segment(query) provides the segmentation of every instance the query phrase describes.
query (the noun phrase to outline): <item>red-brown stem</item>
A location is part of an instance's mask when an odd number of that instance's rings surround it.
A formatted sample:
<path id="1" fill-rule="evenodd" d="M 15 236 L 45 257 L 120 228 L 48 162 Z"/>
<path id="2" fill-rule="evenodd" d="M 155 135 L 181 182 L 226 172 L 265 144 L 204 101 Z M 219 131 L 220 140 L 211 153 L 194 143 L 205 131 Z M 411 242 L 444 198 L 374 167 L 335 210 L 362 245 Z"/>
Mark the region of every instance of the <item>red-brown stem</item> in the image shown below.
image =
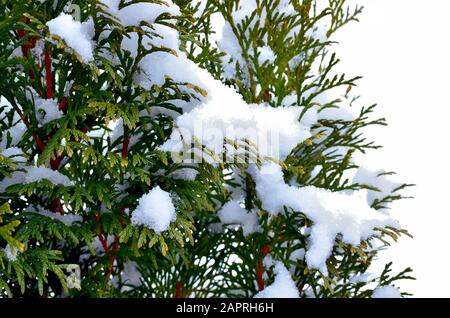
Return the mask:
<path id="1" fill-rule="evenodd" d="M 107 243 L 107 239 L 104 237 L 102 227 L 100 223 L 100 225 L 98 235 L 100 241 L 102 245 L 102 246 L 107 254 L 109 253 L 109 247 Z M 96 215 L 95 218 L 96 221 L 99 222 L 101 221 L 101 217 L 100 215 Z"/>
<path id="2" fill-rule="evenodd" d="M 257 264 L 256 277 L 257 282 L 259 291 L 265 290 L 264 289 L 265 285 L 264 284 L 263 276 L 264 270 L 263 263 L 263 259 L 270 251 L 270 246 L 263 244 L 261 248 L 261 257 Z"/>
<path id="3" fill-rule="evenodd" d="M 90 127 L 86 125 L 82 128 L 82 132 L 86 134 L 90 129 Z"/>
<path id="4" fill-rule="evenodd" d="M 256 273 L 256 277 L 258 286 L 258 290 L 261 291 L 264 289 L 263 271 L 263 262 L 261 259 L 258 263 Z"/>
<path id="5" fill-rule="evenodd" d="M 38 147 L 41 152 L 45 150 L 46 145 L 44 144 L 39 136 L 35 134 L 33 134 L 33 138 L 34 138 L 36 143 Z M 29 123 L 23 114 L 20 110 L 17 110 L 20 117 L 22 121 L 25 125 L 28 130 L 30 128 L 30 124 Z"/>
<path id="6" fill-rule="evenodd" d="M 50 161 L 50 165 L 52 169 L 56 171 L 59 170 L 59 167 L 61 163 L 65 156 L 63 155 L 59 155 L 61 156 L 57 156 L 55 159 L 51 159 Z"/>
<path id="7" fill-rule="evenodd" d="M 59 110 L 63 111 L 66 107 L 68 103 L 68 97 L 64 96 L 61 100 L 58 105 Z"/>
<path id="8" fill-rule="evenodd" d="M 33 135 L 33 136 L 38 147 L 41 153 L 42 152 L 45 150 L 46 146 L 42 141 L 40 137 L 38 135 L 34 134 Z"/>
<path id="9" fill-rule="evenodd" d="M 62 216 L 64 213 L 64 209 L 60 199 L 58 198 L 54 198 L 56 199 L 53 199 L 50 205 L 50 211 L 55 213 L 57 212 L 61 214 Z"/>
<path id="10" fill-rule="evenodd" d="M 28 55 L 28 53 L 31 49 L 35 47 L 38 38 L 34 36 L 35 37 L 31 37 L 27 43 L 23 44 L 21 48 L 23 56 L 26 58 Z M 35 134 L 33 134 L 36 144 L 41 152 L 45 149 L 46 145 L 44 144 L 39 136 Z M 21 39 L 26 36 L 27 32 L 26 30 L 17 30 L 18 35 L 20 39 Z M 26 127 L 29 129 L 30 126 L 24 115 L 20 112 L 19 114 Z M 36 77 L 32 70 L 30 68 L 29 75 L 32 82 L 33 83 L 37 82 L 36 81 Z M 25 18 L 23 19 L 26 24 L 30 23 L 30 19 L 29 18 Z M 36 91 L 40 94 L 40 93 L 37 89 Z"/>
<path id="11" fill-rule="evenodd" d="M 102 238 L 99 234 L 99 238 L 107 254 L 111 264 L 105 274 L 105 275 L 108 279 L 113 270 L 113 265 L 115 260 L 116 254 L 119 249 L 119 241 L 120 243 L 119 237 L 116 233 L 115 236 L 114 242 L 113 244 L 111 252 L 108 247 L 106 241 L 103 244 Z M 127 158 L 128 156 L 128 149 L 130 141 L 130 137 L 126 136 L 123 142 L 122 153 L 121 152 L 122 158 Z M 120 216 L 119 221 L 121 225 L 123 229 L 125 226 L 123 219 Z M 129 205 L 122 205 L 121 209 L 122 214 L 124 211 L 128 206 Z M 101 232 L 101 228 L 100 226 L 100 230 Z M 99 221 L 100 219 L 96 220 Z"/>
<path id="12" fill-rule="evenodd" d="M 116 253 L 118 252 L 119 248 L 119 237 L 116 233 L 114 236 L 114 242 L 110 251 L 108 254 L 108 258 L 109 258 L 111 264 L 106 273 L 106 277 L 108 278 L 112 273 L 113 269 L 113 265 L 116 257 Z"/>
<path id="13" fill-rule="evenodd" d="M 113 264 L 115 260 L 116 256 L 116 252 L 117 253 L 119 249 L 120 239 L 119 237 L 116 233 L 114 236 L 114 242 L 112 248 L 111 253 L 108 255 L 111 263 L 111 265 L 106 273 L 106 276 L 109 277 L 109 276 L 112 272 L 113 268 Z M 123 230 L 126 227 L 125 223 L 123 219 L 122 215 L 124 211 L 129 206 L 126 204 L 121 207 L 121 214 L 119 217 L 119 222 Z"/>
<path id="14" fill-rule="evenodd" d="M 182 282 L 178 281 L 176 283 L 175 298 L 183 298 L 183 286 Z"/>
<path id="15" fill-rule="evenodd" d="M 51 59 L 51 49 L 52 48 L 48 47 L 45 49 L 44 56 L 44 63 L 46 75 L 46 95 L 47 99 L 53 99 L 54 97 L 53 82 L 52 68 Z"/>
<path id="16" fill-rule="evenodd" d="M 110 264 L 110 265 L 105 273 L 105 277 L 108 278 L 112 274 L 114 261 L 115 261 L 116 255 L 119 249 L 119 237 L 116 233 L 114 236 L 114 242 L 111 248 L 109 246 L 107 242 L 107 237 L 103 234 L 102 225 L 100 224 L 98 235 L 99 239 L 104 250 L 109 260 Z M 101 220 L 101 216 L 96 214 L 95 219 L 98 222 L 102 221 Z"/>
<path id="17" fill-rule="evenodd" d="M 128 157 L 129 145 L 130 141 L 130 137 L 128 134 L 124 139 L 122 147 L 122 153 L 121 151 L 122 158 L 126 158 Z"/>
<path id="18" fill-rule="evenodd" d="M 22 53 L 25 58 L 29 57 L 28 56 L 29 51 L 34 48 L 38 39 L 38 37 L 36 36 L 32 36 L 26 43 L 21 46 Z M 41 95 L 41 93 L 36 87 L 36 76 L 31 68 L 28 73 L 29 73 L 30 78 L 32 85 L 38 94 Z M 27 35 L 28 31 L 21 29 L 16 31 L 20 40 L 23 38 Z M 23 18 L 24 23 L 29 24 L 31 19 L 27 18 Z M 39 64 L 35 66 L 39 69 Z"/>
<path id="19" fill-rule="evenodd" d="M 54 99 L 53 77 L 52 73 L 51 56 L 51 48 L 47 47 L 44 52 L 44 64 L 46 75 L 46 99 Z M 21 48 L 23 56 L 27 59 L 31 49 L 35 47 L 38 37 L 33 35 Z M 50 204 L 50 211 L 64 214 L 64 209 L 60 199 L 55 197 Z M 46 145 L 37 134 L 33 134 L 33 137 L 40 152 L 44 152 Z M 65 156 L 62 155 L 50 161 L 51 168 L 54 170 L 58 170 L 61 162 Z M 42 94 L 36 87 L 37 76 L 30 68 L 29 74 L 32 85 L 41 97 Z M 25 37 L 29 33 L 25 30 L 17 30 L 18 37 L 21 39 Z M 22 120 L 28 129 L 31 127 L 23 114 L 19 113 Z M 59 108 L 66 108 L 67 100 L 59 104 Z M 23 18 L 26 24 L 30 23 L 30 18 Z M 40 65 L 36 65 L 37 69 L 39 69 Z"/>

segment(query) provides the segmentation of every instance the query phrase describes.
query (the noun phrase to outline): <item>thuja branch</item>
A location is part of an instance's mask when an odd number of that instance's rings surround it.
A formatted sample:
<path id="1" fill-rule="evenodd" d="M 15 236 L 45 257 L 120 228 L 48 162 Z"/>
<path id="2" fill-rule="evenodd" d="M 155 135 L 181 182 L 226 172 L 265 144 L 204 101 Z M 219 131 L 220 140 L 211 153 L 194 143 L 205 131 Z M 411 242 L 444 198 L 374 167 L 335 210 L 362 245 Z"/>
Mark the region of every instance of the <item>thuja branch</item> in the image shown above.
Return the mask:
<path id="1" fill-rule="evenodd" d="M 46 95 L 47 99 L 53 99 L 54 97 L 53 82 L 52 68 L 51 55 L 51 48 L 48 46 L 45 50 L 44 57 L 44 61 L 46 76 Z"/>
<path id="2" fill-rule="evenodd" d="M 263 244 L 260 251 L 260 258 L 257 265 L 256 274 L 256 278 L 258 286 L 259 291 L 260 291 L 264 290 L 265 284 L 264 286 L 264 281 L 263 277 L 264 271 L 263 260 L 266 255 L 270 252 L 271 248 L 269 245 Z"/>

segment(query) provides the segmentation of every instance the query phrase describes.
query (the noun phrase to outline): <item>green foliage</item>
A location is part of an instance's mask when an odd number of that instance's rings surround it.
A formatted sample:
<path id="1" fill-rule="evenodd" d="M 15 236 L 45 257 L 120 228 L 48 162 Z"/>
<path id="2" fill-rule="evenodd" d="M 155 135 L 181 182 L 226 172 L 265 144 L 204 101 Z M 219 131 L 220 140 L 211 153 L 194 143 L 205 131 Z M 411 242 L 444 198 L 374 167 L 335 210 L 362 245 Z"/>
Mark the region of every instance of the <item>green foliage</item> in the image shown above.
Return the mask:
<path id="1" fill-rule="evenodd" d="M 2 101 L 0 108 L 0 149 L 18 147 L 24 153 L 13 158 L 0 155 L 0 182 L 24 171 L 26 166 L 42 165 L 69 178 L 74 184 L 55 184 L 46 179 L 9 185 L 0 194 L 0 296 L 17 297 L 172 297 L 177 296 L 212 297 L 252 297 L 258 292 L 257 277 L 264 247 L 270 246 L 272 258 L 283 262 L 290 271 L 302 297 L 370 297 L 375 287 L 394 284 L 397 280 L 410 279 L 410 268 L 394 276 L 388 264 L 382 274 L 368 281 L 354 283 L 351 278 L 368 272 L 378 251 L 408 232 L 402 229 L 379 228 L 376 235 L 355 246 L 346 245 L 338 236 L 331 257 L 327 260 L 328 275 L 306 267 L 305 257 L 297 257 L 298 250 L 308 250 L 308 231 L 313 223 L 302 212 L 289 210 L 272 217 L 261 206 L 244 157 L 236 163 L 229 163 L 216 157 L 217 164 L 200 163 L 194 167 L 177 163 L 157 148 L 168 139 L 174 127 L 174 120 L 167 113 L 183 113 L 180 103 L 208 95 L 204 88 L 167 77 L 162 85 L 140 85 L 134 79 L 146 76 L 139 64 L 146 57 L 156 53 L 178 55 L 174 50 L 160 45 L 156 24 L 178 31 L 182 51 L 190 59 L 227 85 L 236 89 L 247 103 L 266 103 L 272 107 L 281 107 L 287 97 L 296 95 L 295 105 L 303 107 L 302 118 L 310 108 L 319 106 L 319 113 L 351 105 L 358 100 L 349 94 L 359 78 L 333 72 L 339 60 L 331 51 L 333 33 L 358 17 L 362 8 L 349 9 L 343 0 L 329 0 L 322 10 L 314 0 L 292 1 L 296 14 L 281 14 L 275 10 L 281 0 L 257 0 L 257 11 L 237 22 L 234 15 L 240 0 L 207 0 L 202 7 L 194 1 L 177 0 L 181 14 L 175 18 L 164 12 L 152 24 L 145 21 L 136 26 L 124 26 L 97 0 L 74 1 L 80 8 L 80 21 L 85 22 L 91 17 L 94 25 L 94 60 L 88 63 L 61 38 L 50 34 L 46 22 L 65 12 L 72 1 L 38 1 L 0 0 L 0 94 Z M 359 167 L 351 160 L 354 153 L 375 149 L 379 146 L 365 139 L 361 131 L 369 125 L 385 125 L 384 119 L 371 119 L 374 106 L 364 107 L 355 120 L 322 119 L 312 127 L 313 137 L 297 145 L 282 164 L 285 179 L 334 191 L 365 189 L 378 190 L 368 185 L 353 184 L 346 173 Z M 177 217 L 168 230 L 160 232 L 131 223 L 131 213 L 136 207 L 139 198 L 156 186 L 170 193 L 175 203 Z M 239 186 L 245 193 L 247 210 L 256 210 L 260 220 L 261 231 L 245 236 L 241 228 L 232 224 L 220 224 L 216 212 Z M 37 39 L 42 47 L 50 50 L 54 97 L 64 115 L 41 125 L 35 99 L 48 95 L 47 72 L 39 48 L 23 50 Z M 231 60 L 236 74 L 226 76 L 225 54 L 213 43 L 214 19 L 218 14 L 227 22 L 238 41 L 243 60 Z M 372 203 L 373 209 L 381 209 L 393 201 L 404 198 L 399 191 L 410 185 L 404 184 L 385 197 Z M 269 45 L 275 56 L 273 63 L 260 63 L 257 47 Z M 197 174 L 191 181 L 173 178 L 174 173 L 187 168 L 196 170 Z M 121 48 L 121 43 L 135 35 L 138 41 L 135 55 Z M 322 38 L 310 36 L 324 20 L 330 21 Z M 164 0 L 147 1 L 120 1 L 120 8 L 141 2 L 166 5 Z M 127 270 L 135 264 L 139 278 L 133 282 L 127 281 Z M 257 157 L 257 148 L 244 141 L 245 155 Z M 25 131 L 19 140 L 14 140 L 12 129 L 22 125 Z M 266 266 L 266 285 L 274 280 L 273 268 Z M 329 93 L 328 101 L 320 104 L 316 98 Z M 73 265 L 79 266 L 79 277 L 69 272 Z M 232 170 L 239 170 L 242 180 L 231 177 Z M 4 249 L 7 245 L 16 252 L 13 258 Z M 263 25 L 260 17 L 263 10 L 267 15 Z M 155 109 L 164 109 L 161 114 L 154 115 Z"/>
<path id="2" fill-rule="evenodd" d="M 17 239 L 13 237 L 13 233 L 20 224 L 20 220 L 11 220 L 5 224 L 2 217 L 8 213 L 12 213 L 8 203 L 4 203 L 4 204 L 0 206 L 0 237 L 7 242 L 12 250 L 13 251 L 17 250 L 22 251 L 24 250 L 24 245 Z"/>

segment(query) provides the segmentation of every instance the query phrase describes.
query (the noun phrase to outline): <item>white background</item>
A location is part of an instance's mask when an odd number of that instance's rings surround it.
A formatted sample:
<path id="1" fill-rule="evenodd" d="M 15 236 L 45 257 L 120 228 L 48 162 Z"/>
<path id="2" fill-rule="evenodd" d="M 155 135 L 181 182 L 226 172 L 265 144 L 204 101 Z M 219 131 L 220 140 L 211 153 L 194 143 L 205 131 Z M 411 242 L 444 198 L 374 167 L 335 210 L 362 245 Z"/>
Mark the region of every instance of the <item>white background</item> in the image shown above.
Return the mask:
<path id="1" fill-rule="evenodd" d="M 396 269 L 412 266 L 417 280 L 401 284 L 402 290 L 411 292 L 418 297 L 450 297 L 450 276 L 450 239 L 450 168 L 449 152 L 450 108 L 449 96 L 450 88 L 450 0 L 353 0 L 350 2 L 364 5 L 365 9 L 358 23 L 351 24 L 341 31 L 338 39 L 340 43 L 335 48 L 342 60 L 340 68 L 349 75 L 364 75 L 356 90 L 367 104 L 379 103 L 377 115 L 387 118 L 389 126 L 369 130 L 367 135 L 385 147 L 365 155 L 363 161 L 371 166 L 397 171 L 397 178 L 404 182 L 417 184 L 416 188 L 408 192 L 416 197 L 394 205 L 391 212 L 414 236 L 413 240 L 405 238 L 382 254 L 382 261 L 394 261 Z"/>

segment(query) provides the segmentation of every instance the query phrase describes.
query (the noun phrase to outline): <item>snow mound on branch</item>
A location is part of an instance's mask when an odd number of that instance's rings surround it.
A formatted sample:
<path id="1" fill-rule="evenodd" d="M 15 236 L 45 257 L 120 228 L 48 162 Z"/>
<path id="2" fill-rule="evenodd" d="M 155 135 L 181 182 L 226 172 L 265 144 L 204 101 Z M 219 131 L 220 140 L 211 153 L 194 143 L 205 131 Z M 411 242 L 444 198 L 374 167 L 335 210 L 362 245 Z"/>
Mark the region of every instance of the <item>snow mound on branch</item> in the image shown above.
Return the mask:
<path id="1" fill-rule="evenodd" d="M 190 71 L 198 74 L 203 83 L 202 87 L 208 94 L 201 104 L 176 119 L 178 129 L 174 130 L 170 138 L 160 149 L 164 151 L 181 151 L 184 144 L 180 141 L 191 142 L 194 138 L 218 155 L 223 154 L 224 150 L 224 138 L 237 142 L 242 145 L 246 139 L 257 146 L 260 155 L 284 159 L 291 151 L 297 145 L 311 136 L 310 128 L 298 121 L 301 109 L 297 107 L 279 107 L 275 108 L 262 104 L 247 104 L 233 88 L 226 86 L 219 81 L 214 79 L 209 73 L 191 62 Z M 231 147 L 227 149 L 229 154 L 233 154 Z"/>
<path id="2" fill-rule="evenodd" d="M 224 78 L 229 79 L 236 78 L 237 69 L 236 62 L 240 65 L 241 72 L 245 72 L 245 80 L 249 80 L 249 75 L 245 68 L 248 63 L 253 63 L 252 60 L 256 55 L 252 45 L 248 50 L 248 52 L 244 52 L 233 30 L 243 28 L 248 38 L 250 32 L 258 22 L 261 29 L 267 22 L 267 8 L 263 5 L 254 0 L 247 0 L 245 1 L 240 1 L 238 7 L 236 7 L 232 14 L 234 25 L 233 27 L 229 21 L 225 21 L 217 31 L 221 36 L 217 43 L 219 50 L 227 54 L 222 58 L 223 74 Z M 259 57 L 259 65 L 266 61 L 270 63 L 275 60 L 275 55 L 272 50 L 267 44 L 267 34 L 259 39 L 261 46 L 256 48 L 256 52 L 261 54 Z M 275 8 L 270 2 L 266 5 L 272 8 L 272 16 L 279 14 L 290 16 L 297 14 L 290 0 L 282 0 Z M 298 33 L 301 29 L 297 25 L 291 33 Z M 291 34 L 291 38 L 295 35 Z"/>
<path id="3" fill-rule="evenodd" d="M 56 185 L 59 184 L 66 186 L 72 186 L 73 182 L 66 176 L 57 171 L 47 168 L 43 166 L 38 167 L 34 166 L 32 167 L 27 167 L 27 172 L 25 176 L 25 183 L 29 183 L 36 182 L 46 179 Z"/>
<path id="4" fill-rule="evenodd" d="M 47 168 L 43 166 L 26 166 L 21 168 L 26 171 L 16 171 L 12 173 L 10 177 L 6 178 L 0 182 L 0 192 L 4 192 L 6 189 L 8 187 L 15 184 L 27 184 L 44 180 L 48 180 L 55 185 L 73 186 L 73 182 L 66 176 L 57 171 Z"/>
<path id="5" fill-rule="evenodd" d="M 121 279 L 124 285 L 122 286 L 122 290 L 120 291 L 124 292 L 129 291 L 138 286 L 142 285 L 142 281 L 141 280 L 142 276 L 140 273 L 138 269 L 138 265 L 136 262 L 132 261 L 128 261 L 123 265 L 123 269 L 120 274 L 121 275 Z"/>
<path id="6" fill-rule="evenodd" d="M 48 26 L 50 33 L 61 37 L 66 43 L 70 47 L 80 55 L 84 62 L 88 62 L 93 60 L 93 52 L 92 37 L 93 21 L 89 20 L 83 23 L 74 20 L 72 16 L 68 14 L 61 14 L 60 16 L 47 22 L 46 25 Z"/>
<path id="7" fill-rule="evenodd" d="M 18 123 L 6 130 L 2 132 L 1 142 L 0 143 L 0 149 L 5 148 L 7 143 L 8 137 L 8 135 L 11 139 L 11 145 L 17 145 L 21 140 L 23 136 L 27 129 L 24 123 L 22 122 L 18 122 Z"/>
<path id="8" fill-rule="evenodd" d="M 361 241 L 369 238 L 375 234 L 374 228 L 383 228 L 387 226 L 399 228 L 398 221 L 369 207 L 364 196 L 365 191 L 359 191 L 351 193 L 334 192 L 312 186 L 300 188 L 287 185 L 284 181 L 281 167 L 273 163 L 266 163 L 259 171 L 253 166 L 250 171 L 256 181 L 256 190 L 264 208 L 269 213 L 275 215 L 283 211 L 284 206 L 305 214 L 313 223 L 310 234 L 308 250 L 306 254 L 306 262 L 310 268 L 316 268 L 327 274 L 326 260 L 331 253 L 337 235 L 341 233 L 343 242 L 354 246 L 359 245 Z"/>
<path id="9" fill-rule="evenodd" d="M 40 125 L 44 125 L 51 121 L 61 118 L 64 114 L 59 108 L 58 103 L 56 99 L 43 99 L 37 96 L 34 96 L 35 107 L 37 112 L 37 119 Z"/>
<path id="10" fill-rule="evenodd" d="M 82 222 L 83 219 L 82 216 L 74 214 L 67 214 L 61 215 L 61 214 L 48 211 L 41 207 L 40 208 L 39 206 L 37 211 L 29 211 L 49 218 L 51 218 L 50 219 L 59 221 L 63 223 L 68 227 L 72 226 L 75 222 Z"/>
<path id="11" fill-rule="evenodd" d="M 275 62 L 276 56 L 275 54 L 269 46 L 265 45 L 266 46 L 260 47 L 257 50 L 258 54 L 259 52 L 258 61 L 260 65 L 261 65 L 266 62 L 271 63 Z"/>
<path id="12" fill-rule="evenodd" d="M 372 298 L 400 298 L 402 297 L 399 289 L 393 286 L 381 286 L 383 287 L 376 288 L 373 293 Z"/>
<path id="13" fill-rule="evenodd" d="M 14 146 L 18 144 L 21 140 L 24 134 L 27 129 L 17 112 L 14 112 L 12 120 L 13 124 L 12 127 L 1 132 L 0 150 L 7 148 L 7 141 L 9 137 L 11 139 L 10 146 Z M 2 115 L 0 118 L 3 118 L 5 113 L 10 111 L 12 109 L 12 105 L 2 96 L 0 96 L 0 107 L 4 107 L 3 110 L 0 110 Z"/>
<path id="14" fill-rule="evenodd" d="M 222 224 L 238 224 L 242 226 L 244 237 L 259 230 L 259 224 L 257 215 L 255 211 L 248 212 L 247 210 L 241 207 L 239 202 L 235 201 L 229 201 L 217 212 L 220 220 Z"/>
<path id="15" fill-rule="evenodd" d="M 3 150 L 2 151 L 0 147 L 0 154 L 6 157 L 8 157 L 14 161 L 18 163 L 23 163 L 27 161 L 27 160 L 24 156 L 23 150 L 17 147 L 11 147 L 9 148 Z"/>
<path id="16" fill-rule="evenodd" d="M 3 249 L 6 254 L 6 256 L 10 262 L 16 261 L 17 259 L 18 253 L 19 255 L 19 250 L 17 248 L 13 250 L 12 250 L 10 245 L 9 244 Z"/>
<path id="17" fill-rule="evenodd" d="M 255 295 L 255 298 L 299 298 L 299 292 L 290 274 L 286 268 L 281 262 L 277 262 L 275 266 L 275 272 L 276 276 L 274 282 L 259 293 Z"/>
<path id="18" fill-rule="evenodd" d="M 170 49 L 170 52 L 162 51 L 156 51 L 143 57 L 139 64 L 141 73 L 135 77 L 135 81 L 148 90 L 153 85 L 162 86 L 165 82 L 167 77 L 172 79 L 174 82 L 182 84 L 189 83 L 200 87 L 203 83 L 197 73 L 199 69 L 197 65 L 187 58 L 186 54 L 179 49 L 180 45 L 179 35 L 176 30 L 168 26 L 156 23 L 152 23 L 151 28 L 147 26 L 141 26 L 144 31 L 158 34 L 158 37 L 152 37 L 145 35 L 142 41 L 142 45 L 147 49 L 151 49 L 152 47 Z M 137 56 L 139 38 L 137 32 L 130 32 L 128 37 L 124 37 L 121 44 L 122 49 L 129 51 L 132 57 Z M 186 87 L 180 86 L 180 90 L 188 92 L 196 92 L 191 89 L 187 89 Z"/>
<path id="19" fill-rule="evenodd" d="M 132 224 L 137 225 L 143 225 L 159 233 L 169 229 L 170 223 L 176 219 L 176 210 L 169 193 L 162 190 L 158 185 L 148 193 L 144 195 L 139 199 L 139 203 L 136 209 L 133 211 L 131 219 Z"/>
<path id="20" fill-rule="evenodd" d="M 197 170 L 192 167 L 193 168 L 184 168 L 178 169 L 170 173 L 170 177 L 174 179 L 189 181 L 194 181 L 199 173 L 198 170 Z"/>
<path id="21" fill-rule="evenodd" d="M 163 14 L 168 14 L 172 16 L 177 16 L 181 14 L 178 6 L 174 4 L 169 0 L 164 0 L 165 4 L 149 3 L 136 3 L 126 6 L 121 9 L 119 7 L 120 0 L 101 0 L 101 2 L 107 6 L 106 11 L 107 11 L 118 18 L 123 26 L 134 26 L 139 25 L 142 20 L 148 23 L 154 23 L 159 16 Z M 132 1 L 124 1 L 125 4 Z"/>
<path id="22" fill-rule="evenodd" d="M 403 184 L 401 183 L 395 182 L 392 180 L 390 175 L 386 174 L 386 171 L 382 170 L 372 170 L 361 166 L 358 170 L 353 179 L 353 183 L 372 186 L 380 191 L 368 190 L 367 193 L 367 201 L 370 206 L 375 200 L 380 200 L 387 196 L 391 195 L 398 188 Z"/>
<path id="23" fill-rule="evenodd" d="M 136 76 L 135 81 L 148 90 L 153 85 L 162 86 L 168 78 L 180 85 L 180 90 L 186 93 L 193 94 L 197 97 L 182 105 L 183 115 L 175 116 L 178 129 L 174 130 L 170 138 L 160 149 L 164 151 L 174 152 L 181 151 L 184 144 L 180 141 L 191 142 L 195 139 L 219 156 L 224 152 L 224 139 L 241 142 L 246 139 L 258 146 L 260 155 L 281 158 L 286 157 L 295 146 L 311 136 L 309 126 L 297 122 L 301 109 L 297 107 L 285 107 L 273 108 L 267 105 L 248 105 L 235 90 L 214 79 L 209 72 L 201 68 L 187 58 L 186 54 L 179 49 L 180 43 L 178 32 L 172 28 L 155 22 L 158 15 L 163 12 L 174 16 L 179 13 L 177 7 L 169 2 L 171 11 L 166 6 L 153 4 L 131 5 L 119 10 L 117 1 L 104 1 L 110 8 L 111 13 L 118 15 L 122 23 L 137 25 L 143 20 L 152 24 L 153 32 L 148 26 L 142 26 L 143 30 L 157 33 L 159 37 L 152 37 L 145 35 L 142 42 L 145 47 L 162 47 L 170 49 L 172 53 L 163 51 L 157 51 L 147 55 L 140 61 L 140 73 Z M 138 41 L 138 34 L 134 32 L 124 38 L 121 44 L 122 48 L 130 52 L 132 57 L 137 57 Z M 267 47 L 260 50 L 264 59 L 272 60 L 271 48 Z M 232 150 L 230 146 L 228 153 L 233 156 Z"/>

